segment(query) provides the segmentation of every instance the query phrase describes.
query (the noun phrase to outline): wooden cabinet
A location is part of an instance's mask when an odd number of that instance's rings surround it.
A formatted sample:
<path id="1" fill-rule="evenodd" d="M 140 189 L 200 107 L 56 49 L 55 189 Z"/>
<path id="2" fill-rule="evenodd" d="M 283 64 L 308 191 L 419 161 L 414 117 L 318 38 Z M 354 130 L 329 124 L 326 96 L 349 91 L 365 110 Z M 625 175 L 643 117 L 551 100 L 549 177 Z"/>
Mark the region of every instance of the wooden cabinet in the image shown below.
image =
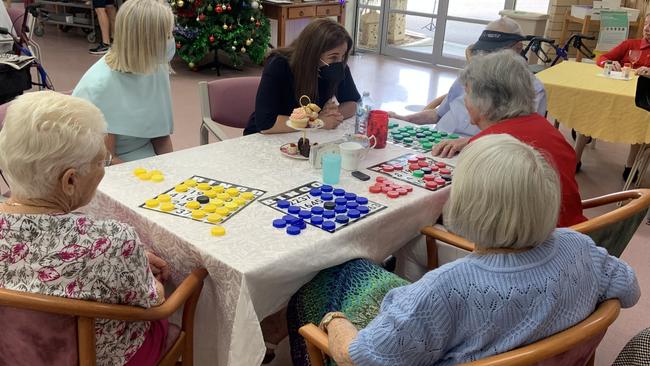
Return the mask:
<path id="1" fill-rule="evenodd" d="M 316 13 L 316 8 L 311 6 L 301 6 L 297 7 L 293 7 L 288 9 L 288 19 L 298 19 L 303 18 L 314 17 Z"/>
<path id="2" fill-rule="evenodd" d="M 263 1 L 263 12 L 268 18 L 277 20 L 278 24 L 277 39 L 277 47 L 284 47 L 285 43 L 286 21 L 289 20 L 324 17 L 336 16 L 339 23 L 344 24 L 345 20 L 345 3 L 341 3 L 338 0 L 334 1 L 298 2 L 287 4 L 276 3 Z"/>

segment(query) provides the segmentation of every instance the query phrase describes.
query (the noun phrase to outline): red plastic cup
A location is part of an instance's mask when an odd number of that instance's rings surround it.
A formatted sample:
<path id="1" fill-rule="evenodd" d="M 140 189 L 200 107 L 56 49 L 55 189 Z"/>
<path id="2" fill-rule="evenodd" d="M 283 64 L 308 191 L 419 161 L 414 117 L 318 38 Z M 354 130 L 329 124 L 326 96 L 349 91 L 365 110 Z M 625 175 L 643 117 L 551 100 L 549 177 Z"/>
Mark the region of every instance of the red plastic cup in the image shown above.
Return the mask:
<path id="1" fill-rule="evenodd" d="M 368 119 L 366 133 L 368 137 L 374 136 L 376 141 L 375 149 L 385 148 L 387 140 L 388 130 L 388 123 L 389 117 L 387 112 L 379 110 L 371 110 Z"/>

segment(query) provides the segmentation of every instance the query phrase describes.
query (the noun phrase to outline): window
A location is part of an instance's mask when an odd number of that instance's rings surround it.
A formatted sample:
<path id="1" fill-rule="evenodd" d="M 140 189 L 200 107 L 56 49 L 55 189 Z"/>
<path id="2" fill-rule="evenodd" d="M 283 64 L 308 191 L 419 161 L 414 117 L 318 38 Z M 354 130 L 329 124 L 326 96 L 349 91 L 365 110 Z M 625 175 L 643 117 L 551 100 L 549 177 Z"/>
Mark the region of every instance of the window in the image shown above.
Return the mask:
<path id="1" fill-rule="evenodd" d="M 548 13 L 549 5 L 550 0 L 517 0 L 516 2 L 515 9 L 521 11 L 525 11 L 538 13 L 547 14 Z"/>

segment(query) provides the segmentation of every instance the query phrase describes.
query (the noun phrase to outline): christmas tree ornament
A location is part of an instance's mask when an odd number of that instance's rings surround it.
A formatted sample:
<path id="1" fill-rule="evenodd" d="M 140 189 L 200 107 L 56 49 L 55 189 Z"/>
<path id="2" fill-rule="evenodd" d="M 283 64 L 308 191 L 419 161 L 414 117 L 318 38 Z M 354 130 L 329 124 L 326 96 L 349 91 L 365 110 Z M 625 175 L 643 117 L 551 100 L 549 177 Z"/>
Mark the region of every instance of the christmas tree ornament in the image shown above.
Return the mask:
<path id="1" fill-rule="evenodd" d="M 183 0 L 179 0 L 178 2 L 177 0 L 177 6 L 182 8 L 184 6 L 184 2 Z"/>
<path id="2" fill-rule="evenodd" d="M 198 16 L 197 20 L 201 22 L 204 22 L 206 18 L 206 15 L 202 13 Z"/>
<path id="3" fill-rule="evenodd" d="M 235 48 L 237 47 L 233 46 L 230 48 L 234 51 L 237 49 Z"/>
<path id="4" fill-rule="evenodd" d="M 259 20 L 255 23 L 256 27 L 260 28 L 259 27 L 261 26 L 261 22 L 260 24 Z"/>
<path id="5" fill-rule="evenodd" d="M 253 42 L 253 40 L 251 39 L 249 39 L 245 41 L 246 45 L 246 46 L 250 46 Z"/>
<path id="6" fill-rule="evenodd" d="M 252 16 L 250 19 L 251 22 L 254 22 L 255 20 L 254 16 L 253 18 Z"/>
<path id="7" fill-rule="evenodd" d="M 209 4 L 207 8 L 208 13 L 209 12 L 212 12 L 213 10 L 213 8 L 211 4 Z"/>
<path id="8" fill-rule="evenodd" d="M 232 42 L 234 43 L 232 44 L 237 45 L 238 42 L 236 40 Z"/>
<path id="9" fill-rule="evenodd" d="M 246 48 L 244 47 L 243 46 L 240 50 L 241 53 L 245 53 L 246 52 Z"/>
<path id="10" fill-rule="evenodd" d="M 189 62 L 188 65 L 190 68 L 191 69 L 195 69 L 195 64 L 193 62 Z"/>
<path id="11" fill-rule="evenodd" d="M 228 25 L 224 24 L 223 27 L 224 30 L 228 30 Z"/>
<path id="12" fill-rule="evenodd" d="M 262 10 L 263 8 L 262 4 L 259 5 L 259 10 Z"/>
<path id="13" fill-rule="evenodd" d="M 210 35 L 209 38 L 210 43 L 214 43 L 215 42 L 215 38 L 214 35 Z"/>
<path id="14" fill-rule="evenodd" d="M 188 0 L 189 3 L 192 4 L 194 3 L 194 0 Z"/>
<path id="15" fill-rule="evenodd" d="M 232 9 L 231 5 L 229 4 L 227 4 L 226 9 L 227 11 L 231 11 Z"/>
<path id="16" fill-rule="evenodd" d="M 251 3 L 251 7 L 254 9 L 258 9 L 259 5 L 260 4 L 256 1 L 254 1 Z"/>
<path id="17" fill-rule="evenodd" d="M 180 49 L 181 48 L 181 44 L 182 43 L 178 42 L 176 44 L 176 49 Z"/>
<path id="18" fill-rule="evenodd" d="M 216 12 L 218 13 L 222 13 L 223 11 L 223 9 L 221 5 L 217 5 L 216 8 Z"/>

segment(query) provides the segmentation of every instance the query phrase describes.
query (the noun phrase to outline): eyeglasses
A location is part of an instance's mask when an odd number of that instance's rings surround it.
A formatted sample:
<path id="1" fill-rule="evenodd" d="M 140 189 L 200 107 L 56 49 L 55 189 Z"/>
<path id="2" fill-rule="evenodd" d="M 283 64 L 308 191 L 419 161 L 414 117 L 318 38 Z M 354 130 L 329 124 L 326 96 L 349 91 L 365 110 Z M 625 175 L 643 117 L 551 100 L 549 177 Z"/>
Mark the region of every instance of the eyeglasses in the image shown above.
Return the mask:
<path id="1" fill-rule="evenodd" d="M 103 162 L 103 166 L 106 167 L 110 166 L 112 163 L 112 159 L 113 157 L 111 153 L 109 152 L 107 152 L 107 157 L 101 162 Z"/>

